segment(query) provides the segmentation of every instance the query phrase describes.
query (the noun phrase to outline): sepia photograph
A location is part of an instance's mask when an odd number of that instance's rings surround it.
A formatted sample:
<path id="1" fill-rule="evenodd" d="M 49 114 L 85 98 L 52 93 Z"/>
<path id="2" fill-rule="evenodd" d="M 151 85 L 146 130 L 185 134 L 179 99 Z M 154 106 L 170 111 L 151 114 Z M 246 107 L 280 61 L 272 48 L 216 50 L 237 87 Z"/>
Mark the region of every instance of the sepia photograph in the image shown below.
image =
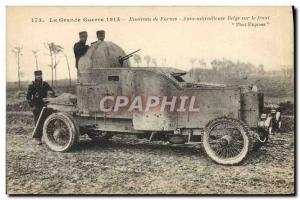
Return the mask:
<path id="1" fill-rule="evenodd" d="M 222 195 L 295 195 L 296 178 L 295 173 L 295 107 L 294 24 L 295 10 L 292 6 L 6 6 L 6 191 L 8 195 Z"/>

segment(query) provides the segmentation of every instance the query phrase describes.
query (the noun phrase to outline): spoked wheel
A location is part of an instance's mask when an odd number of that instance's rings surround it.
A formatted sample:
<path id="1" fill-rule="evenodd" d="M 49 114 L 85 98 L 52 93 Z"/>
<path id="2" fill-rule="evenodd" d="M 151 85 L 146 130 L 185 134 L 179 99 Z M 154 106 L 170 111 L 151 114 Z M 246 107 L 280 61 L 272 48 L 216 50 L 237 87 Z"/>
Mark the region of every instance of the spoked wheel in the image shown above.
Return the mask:
<path id="1" fill-rule="evenodd" d="M 58 112 L 59 113 L 54 113 L 49 116 L 45 121 L 43 128 L 43 135 L 45 142 L 50 149 L 54 151 L 62 152 L 66 152 L 70 150 L 78 143 L 79 137 L 79 129 L 75 122 L 74 118 L 70 115 L 66 113 Z"/>
<path id="2" fill-rule="evenodd" d="M 212 121 L 205 127 L 203 139 L 203 145 L 205 150 L 207 154 L 211 159 L 217 163 L 227 165 L 235 165 L 240 163 L 247 157 L 250 147 L 251 142 L 248 136 L 247 126 L 238 120 L 229 118 L 219 118 Z"/>

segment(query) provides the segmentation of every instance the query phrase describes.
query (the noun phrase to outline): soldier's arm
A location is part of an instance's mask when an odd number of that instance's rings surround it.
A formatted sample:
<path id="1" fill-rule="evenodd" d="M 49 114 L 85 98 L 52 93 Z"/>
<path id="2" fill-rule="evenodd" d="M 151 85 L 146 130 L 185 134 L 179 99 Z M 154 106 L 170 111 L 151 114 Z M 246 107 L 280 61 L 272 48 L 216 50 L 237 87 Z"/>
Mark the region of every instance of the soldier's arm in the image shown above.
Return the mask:
<path id="1" fill-rule="evenodd" d="M 32 92 L 33 89 L 31 84 L 30 86 L 29 84 L 27 93 L 26 98 L 27 100 L 29 105 L 32 106 L 32 105 L 33 101 L 32 103 L 33 90 Z"/>
<path id="2" fill-rule="evenodd" d="M 78 58 L 79 54 L 78 55 L 78 51 L 79 53 L 77 45 L 75 43 L 73 49 L 75 57 L 76 58 Z"/>
<path id="3" fill-rule="evenodd" d="M 86 45 L 84 54 L 83 54 L 84 56 L 87 52 L 90 46 L 88 45 Z"/>
<path id="4" fill-rule="evenodd" d="M 55 93 L 51 86 L 46 82 L 45 81 L 45 85 L 48 93 L 48 91 L 52 91 L 54 96 L 55 96 Z"/>

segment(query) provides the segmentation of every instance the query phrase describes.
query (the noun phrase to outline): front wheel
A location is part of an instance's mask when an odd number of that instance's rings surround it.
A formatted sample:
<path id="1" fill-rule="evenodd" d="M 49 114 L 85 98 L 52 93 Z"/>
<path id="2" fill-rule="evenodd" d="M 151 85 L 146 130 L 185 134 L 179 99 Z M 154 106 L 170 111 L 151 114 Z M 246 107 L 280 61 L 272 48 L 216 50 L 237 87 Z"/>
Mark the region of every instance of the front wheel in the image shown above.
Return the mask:
<path id="1" fill-rule="evenodd" d="M 208 156 L 214 161 L 219 164 L 228 165 L 236 165 L 241 163 L 248 155 L 251 144 L 250 138 L 248 136 L 248 129 L 246 125 L 240 121 L 236 119 L 226 118 L 218 118 L 208 123 L 204 130 L 203 141 L 203 146 Z"/>
<path id="2" fill-rule="evenodd" d="M 45 142 L 50 149 L 54 151 L 61 152 L 65 152 L 69 151 L 74 147 L 75 147 L 79 140 L 79 129 L 74 119 L 71 115 L 61 112 L 57 112 L 59 113 L 54 113 L 49 116 L 45 121 L 43 127 L 43 135 Z"/>

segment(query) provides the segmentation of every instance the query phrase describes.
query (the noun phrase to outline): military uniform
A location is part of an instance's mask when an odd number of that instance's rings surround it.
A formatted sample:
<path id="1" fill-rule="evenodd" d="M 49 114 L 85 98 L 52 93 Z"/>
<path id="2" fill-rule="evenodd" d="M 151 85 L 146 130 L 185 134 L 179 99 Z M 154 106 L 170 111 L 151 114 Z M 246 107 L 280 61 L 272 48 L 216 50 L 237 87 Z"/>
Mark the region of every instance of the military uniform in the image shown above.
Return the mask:
<path id="1" fill-rule="evenodd" d="M 90 44 L 93 45 L 99 41 L 104 41 L 105 37 L 105 31 L 104 30 L 100 30 L 96 32 L 96 36 L 97 34 L 98 41 L 95 41 Z"/>
<path id="2" fill-rule="evenodd" d="M 54 91 L 53 90 L 47 82 L 43 81 L 40 82 L 34 81 L 29 85 L 27 95 L 27 100 L 32 110 L 34 118 L 34 123 L 36 124 L 42 109 L 45 105 L 43 101 L 43 98 L 46 98 L 49 91 L 53 92 L 54 95 Z M 40 138 L 42 136 L 40 135 L 36 136 Z"/>
<path id="3" fill-rule="evenodd" d="M 82 57 L 87 51 L 89 47 L 89 46 L 84 43 L 80 41 L 74 44 L 74 48 L 73 48 L 75 56 L 76 62 L 76 68 L 78 68 L 78 64 L 80 57 Z"/>

